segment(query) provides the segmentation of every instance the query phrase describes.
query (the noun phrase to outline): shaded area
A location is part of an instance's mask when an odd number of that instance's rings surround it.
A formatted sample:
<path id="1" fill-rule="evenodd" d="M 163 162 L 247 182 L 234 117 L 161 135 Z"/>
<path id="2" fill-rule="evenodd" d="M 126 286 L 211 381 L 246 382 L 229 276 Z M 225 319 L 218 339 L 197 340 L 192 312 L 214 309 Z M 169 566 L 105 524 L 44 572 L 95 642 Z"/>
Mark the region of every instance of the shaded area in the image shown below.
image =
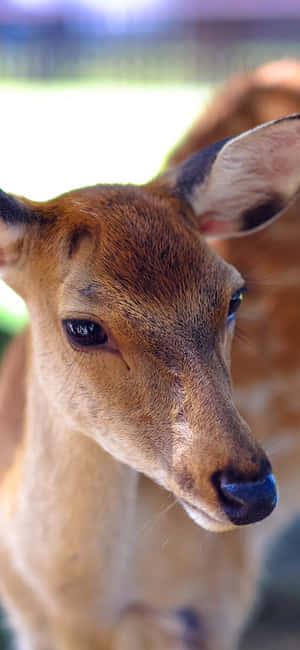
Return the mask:
<path id="1" fill-rule="evenodd" d="M 255 650 L 259 649 L 270 650 L 299 650 L 300 646 L 300 559 L 299 555 L 300 541 L 300 519 L 298 519 L 282 534 L 271 550 L 266 560 L 266 568 L 265 573 L 262 577 L 261 591 L 255 612 L 240 645 L 240 650 Z"/>
<path id="2" fill-rule="evenodd" d="M 6 331 L 0 329 L 0 361 L 2 360 L 3 354 L 8 343 L 11 340 L 12 336 L 11 334 Z"/>
<path id="3" fill-rule="evenodd" d="M 14 650 L 11 635 L 6 618 L 4 612 L 0 608 L 0 650 Z"/>
<path id="4" fill-rule="evenodd" d="M 11 642 L 11 637 L 6 619 L 3 611 L 0 608 L 0 650 L 13 650 Z M 11 339 L 11 335 L 4 331 L 0 331 L 0 360 L 2 360 L 3 354 L 6 346 Z"/>

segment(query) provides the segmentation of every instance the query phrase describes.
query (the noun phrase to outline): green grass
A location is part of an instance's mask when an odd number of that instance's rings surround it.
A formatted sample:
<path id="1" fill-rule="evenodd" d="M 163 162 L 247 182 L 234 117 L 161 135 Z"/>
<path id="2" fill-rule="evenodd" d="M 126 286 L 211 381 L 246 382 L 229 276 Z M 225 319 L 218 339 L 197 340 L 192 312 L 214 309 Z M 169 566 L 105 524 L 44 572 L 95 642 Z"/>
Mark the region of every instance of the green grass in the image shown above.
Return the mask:
<path id="1" fill-rule="evenodd" d="M 21 298 L 17 295 L 6 285 L 2 282 L 0 282 L 0 330 L 14 334 L 18 332 L 27 323 L 27 312 L 26 307 Z"/>
<path id="2" fill-rule="evenodd" d="M 75 187 L 98 183 L 123 182 L 143 183 L 155 175 L 162 165 L 165 156 L 178 140 L 204 105 L 210 93 L 209 85 L 154 85 L 98 84 L 93 81 L 81 83 L 0 83 L 1 146 L 0 185 L 4 190 L 39 200 L 43 200 Z M 15 332 L 23 325 L 26 315 L 25 305 L 1 284 L 0 289 L 0 328 Z"/>

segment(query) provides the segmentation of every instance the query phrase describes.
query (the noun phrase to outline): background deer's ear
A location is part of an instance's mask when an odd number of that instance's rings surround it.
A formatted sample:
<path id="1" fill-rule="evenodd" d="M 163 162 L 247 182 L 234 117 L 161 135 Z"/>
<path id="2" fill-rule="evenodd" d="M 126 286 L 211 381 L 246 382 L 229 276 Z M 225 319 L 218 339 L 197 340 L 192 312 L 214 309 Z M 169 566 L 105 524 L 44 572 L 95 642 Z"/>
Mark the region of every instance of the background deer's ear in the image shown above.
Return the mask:
<path id="1" fill-rule="evenodd" d="M 200 230 L 207 236 L 220 237 L 238 236 L 262 228 L 284 211 L 300 192 L 300 113 L 269 122 L 238 136 L 224 140 L 193 155 L 182 164 L 168 171 L 156 180 L 163 190 L 185 202 L 192 210 L 193 216 Z"/>
<path id="2" fill-rule="evenodd" d="M 8 194 L 0 190 L 0 270 L 4 267 L 12 264 L 17 261 L 19 254 L 26 229 L 29 224 L 33 222 L 33 216 L 29 208 L 26 204 L 25 200 L 18 198 L 11 194 Z"/>

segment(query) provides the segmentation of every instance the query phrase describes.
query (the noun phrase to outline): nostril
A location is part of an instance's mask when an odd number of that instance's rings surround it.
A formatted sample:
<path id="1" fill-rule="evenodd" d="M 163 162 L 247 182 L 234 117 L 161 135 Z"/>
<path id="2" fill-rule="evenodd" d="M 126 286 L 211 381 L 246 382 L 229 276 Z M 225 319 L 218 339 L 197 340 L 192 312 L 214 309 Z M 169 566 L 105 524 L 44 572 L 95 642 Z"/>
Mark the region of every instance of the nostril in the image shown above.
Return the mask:
<path id="1" fill-rule="evenodd" d="M 213 481 L 218 492 L 220 501 L 227 515 L 232 522 L 237 525 L 243 525 L 253 523 L 261 520 L 269 515 L 277 504 L 277 496 L 276 483 L 273 474 L 269 473 L 261 478 L 250 481 L 235 480 L 228 473 L 224 471 L 215 476 Z"/>

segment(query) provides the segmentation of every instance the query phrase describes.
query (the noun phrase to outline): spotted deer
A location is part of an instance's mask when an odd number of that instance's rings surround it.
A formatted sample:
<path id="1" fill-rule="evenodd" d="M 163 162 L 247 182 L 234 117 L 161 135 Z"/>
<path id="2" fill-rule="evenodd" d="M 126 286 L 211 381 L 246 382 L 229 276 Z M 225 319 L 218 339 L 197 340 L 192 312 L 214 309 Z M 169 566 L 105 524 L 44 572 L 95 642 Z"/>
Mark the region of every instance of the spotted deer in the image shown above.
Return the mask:
<path id="1" fill-rule="evenodd" d="M 234 649 L 255 597 L 263 558 L 267 547 L 278 531 L 300 512 L 299 495 L 300 440 L 300 338 L 299 321 L 300 285 L 300 234 L 299 219 L 300 205 L 298 200 L 288 211 L 284 219 L 275 222 L 265 232 L 257 232 L 247 239 L 214 242 L 213 248 L 228 261 L 237 266 L 248 280 L 248 295 L 240 311 L 242 339 L 235 339 L 232 352 L 232 370 L 235 401 L 240 411 L 253 428 L 261 444 L 270 455 L 279 485 L 280 499 L 275 514 L 262 526 L 253 526 L 245 536 L 243 530 L 238 531 L 223 544 L 224 536 L 214 538 L 214 555 L 219 557 L 217 564 L 213 561 L 210 548 L 211 538 L 199 531 L 199 543 L 206 561 L 203 565 L 203 578 L 211 587 L 211 603 L 208 611 L 206 597 L 203 590 L 202 605 L 210 638 L 223 635 L 224 647 Z M 243 129 L 251 129 L 263 121 L 280 118 L 284 113 L 300 111 L 300 63 L 292 60 L 283 60 L 267 64 L 252 71 L 232 78 L 215 95 L 207 108 L 169 157 L 168 166 L 179 164 L 196 149 L 210 145 L 215 139 L 231 137 Z M 213 639 L 209 647 L 215 649 Z"/>
<path id="2" fill-rule="evenodd" d="M 204 150 L 144 186 L 99 185 L 69 192 L 48 202 L 37 202 L 0 192 L 0 259 L 4 280 L 27 301 L 31 328 L 8 349 L 1 378 L 1 430 L 3 455 L 0 500 L 0 585 L 2 597 L 16 631 L 18 648 L 25 650 L 176 650 L 205 647 L 205 632 L 200 617 L 203 589 L 209 603 L 211 585 L 204 581 L 200 525 L 209 531 L 230 531 L 264 519 L 276 505 L 276 488 L 269 460 L 233 404 L 229 366 L 229 356 L 236 312 L 245 293 L 245 281 L 238 271 L 208 246 L 204 237 L 242 235 L 262 227 L 285 210 L 297 195 L 300 185 L 300 114 L 267 124 Z"/>

